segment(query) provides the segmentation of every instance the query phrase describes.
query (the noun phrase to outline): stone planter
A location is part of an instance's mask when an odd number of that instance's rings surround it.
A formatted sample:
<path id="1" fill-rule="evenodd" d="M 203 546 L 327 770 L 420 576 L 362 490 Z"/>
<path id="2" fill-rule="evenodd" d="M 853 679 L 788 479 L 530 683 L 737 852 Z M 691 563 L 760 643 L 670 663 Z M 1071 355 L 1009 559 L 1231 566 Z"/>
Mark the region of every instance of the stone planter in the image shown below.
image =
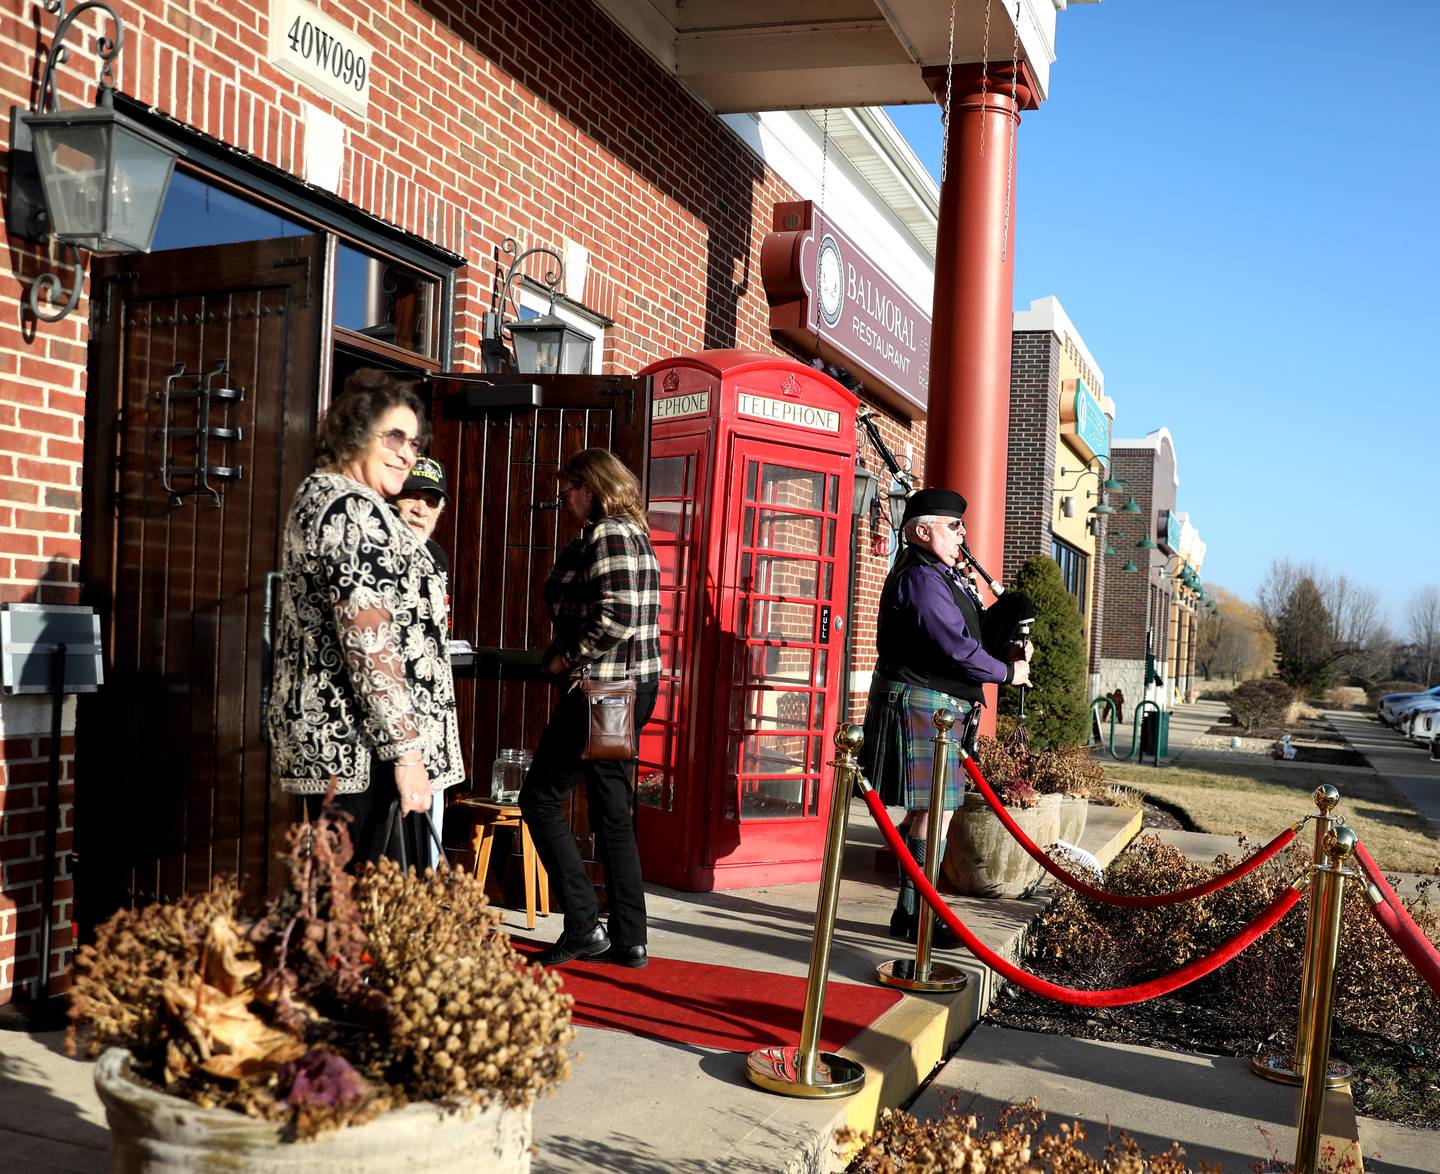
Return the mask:
<path id="1" fill-rule="evenodd" d="M 1041 866 L 1025 851 L 976 792 L 966 791 L 963 804 L 955 810 L 950 822 L 942 868 L 945 878 L 961 895 L 1003 898 L 1025 897 L 1046 874 Z M 1008 808 L 1018 825 L 1043 849 L 1060 837 L 1062 796 L 1045 794 L 1038 805 L 1029 809 Z"/>
<path id="2" fill-rule="evenodd" d="M 95 1086 L 104 1105 L 110 1132 L 109 1161 L 112 1172 L 234 1172 L 345 1171 L 349 1174 L 390 1174 L 405 1169 L 458 1174 L 523 1174 L 530 1169 L 531 1109 L 509 1109 L 499 1102 L 465 1116 L 425 1102 L 384 1114 L 369 1123 L 327 1132 L 314 1141 L 283 1142 L 277 1125 L 225 1109 L 206 1109 L 156 1089 L 132 1075 L 130 1052 L 112 1047 L 101 1056 L 95 1067 Z"/>

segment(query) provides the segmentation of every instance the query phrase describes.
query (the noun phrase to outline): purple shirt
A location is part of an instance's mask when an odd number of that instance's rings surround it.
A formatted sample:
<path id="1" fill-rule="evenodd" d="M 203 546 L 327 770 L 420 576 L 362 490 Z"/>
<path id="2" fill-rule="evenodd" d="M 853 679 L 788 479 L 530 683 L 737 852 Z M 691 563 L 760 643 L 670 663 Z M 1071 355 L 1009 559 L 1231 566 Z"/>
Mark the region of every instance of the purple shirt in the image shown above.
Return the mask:
<path id="1" fill-rule="evenodd" d="M 1010 665 L 989 654 L 970 630 L 953 594 L 951 572 L 940 563 L 927 560 L 903 569 L 898 576 L 891 605 L 882 611 L 878 644 L 880 660 L 927 674 L 964 678 L 977 682 L 1003 683 L 1010 678 Z M 962 584 L 955 589 L 967 590 Z"/>

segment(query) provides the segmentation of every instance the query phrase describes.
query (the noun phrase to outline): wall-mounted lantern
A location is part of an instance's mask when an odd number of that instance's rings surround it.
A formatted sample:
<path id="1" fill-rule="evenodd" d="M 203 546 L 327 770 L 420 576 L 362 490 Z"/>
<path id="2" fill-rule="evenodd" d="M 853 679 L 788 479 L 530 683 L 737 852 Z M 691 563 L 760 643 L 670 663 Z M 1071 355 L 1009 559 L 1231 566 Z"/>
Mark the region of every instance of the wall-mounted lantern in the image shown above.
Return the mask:
<path id="1" fill-rule="evenodd" d="M 179 150 L 135 121 L 113 110 L 113 62 L 123 48 L 124 28 L 114 8 L 98 0 L 88 0 L 66 13 L 63 0 L 44 0 L 44 10 L 58 17 L 33 111 L 11 110 L 11 185 L 7 222 L 12 234 L 41 243 L 52 237 L 64 247 L 72 273 L 69 287 L 56 274 L 43 274 L 31 285 L 27 300 L 31 313 L 42 321 L 59 321 L 77 305 L 84 276 L 77 249 L 100 253 L 149 252 Z M 114 24 L 115 38 L 97 37 L 96 52 L 102 65 L 95 107 L 62 111 L 55 92 L 54 69 L 68 55 L 63 43 L 77 17 L 93 9 L 104 13 Z M 42 298 L 54 304 L 63 295 L 59 312 L 41 311 Z"/>
<path id="2" fill-rule="evenodd" d="M 550 247 L 538 246 L 521 251 L 513 238 L 507 238 L 501 245 L 501 252 L 514 257 L 505 274 L 501 287 L 497 310 L 485 313 L 482 356 L 485 370 L 492 373 L 510 372 L 543 375 L 588 373 L 593 339 L 554 314 L 558 286 L 563 278 L 564 264 L 560 254 Z M 547 314 L 531 319 L 520 318 L 517 304 L 515 318 L 506 321 L 506 305 L 513 299 L 511 288 L 524 261 L 535 255 L 545 255 L 555 262 L 556 268 L 544 271 L 542 282 L 548 289 L 550 302 Z M 505 334 L 508 330 L 513 351 L 505 345 Z"/>

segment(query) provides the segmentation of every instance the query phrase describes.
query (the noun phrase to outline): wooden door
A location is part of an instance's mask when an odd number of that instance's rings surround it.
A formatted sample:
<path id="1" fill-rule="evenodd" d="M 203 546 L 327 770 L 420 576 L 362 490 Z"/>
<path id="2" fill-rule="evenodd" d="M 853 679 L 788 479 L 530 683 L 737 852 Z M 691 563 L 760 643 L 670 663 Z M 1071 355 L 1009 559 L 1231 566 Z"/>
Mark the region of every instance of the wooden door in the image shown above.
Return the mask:
<path id="1" fill-rule="evenodd" d="M 452 496 L 435 536 L 450 556 L 453 634 L 481 650 L 476 678 L 456 680 L 461 741 L 471 788 L 488 796 L 491 765 L 500 748 L 534 749 L 554 704 L 553 688 L 539 679 L 539 655 L 552 637 L 541 593 L 559 550 L 575 535 L 574 525 L 556 507 L 557 472 L 562 462 L 586 447 L 610 448 L 645 485 L 648 453 L 649 380 L 584 376 L 441 376 L 432 378 L 433 453 L 448 469 Z M 572 822 L 587 862 L 593 862 L 593 844 L 582 800 L 572 806 Z"/>
<path id="2" fill-rule="evenodd" d="M 87 926 L 123 905 L 168 900 L 206 885 L 219 873 L 237 874 L 248 897 L 267 891 L 281 834 L 294 812 L 289 798 L 270 792 L 268 749 L 262 739 L 263 635 L 270 575 L 279 565 L 281 531 L 293 490 L 310 468 L 319 383 L 328 238 L 318 235 L 96 260 L 92 273 L 91 369 L 87 404 L 82 569 L 86 598 L 101 615 L 107 663 L 105 689 L 84 702 L 79 719 L 76 811 L 78 906 Z"/>

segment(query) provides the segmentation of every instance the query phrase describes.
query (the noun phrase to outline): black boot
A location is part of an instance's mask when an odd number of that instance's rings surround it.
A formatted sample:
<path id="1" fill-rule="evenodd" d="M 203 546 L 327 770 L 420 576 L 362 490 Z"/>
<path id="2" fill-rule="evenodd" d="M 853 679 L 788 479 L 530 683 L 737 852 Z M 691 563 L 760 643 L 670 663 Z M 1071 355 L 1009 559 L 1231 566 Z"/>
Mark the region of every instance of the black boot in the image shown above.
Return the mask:
<path id="1" fill-rule="evenodd" d="M 890 936 L 914 943 L 918 937 L 919 893 L 906 872 L 902 869 L 897 904 L 890 921 Z M 954 949 L 961 944 L 957 936 L 936 915 L 932 923 L 931 949 Z M 923 869 L 926 861 L 928 839 L 906 836 L 905 845 L 918 865 Z M 939 849 L 943 860 L 944 843 L 942 839 Z"/>

